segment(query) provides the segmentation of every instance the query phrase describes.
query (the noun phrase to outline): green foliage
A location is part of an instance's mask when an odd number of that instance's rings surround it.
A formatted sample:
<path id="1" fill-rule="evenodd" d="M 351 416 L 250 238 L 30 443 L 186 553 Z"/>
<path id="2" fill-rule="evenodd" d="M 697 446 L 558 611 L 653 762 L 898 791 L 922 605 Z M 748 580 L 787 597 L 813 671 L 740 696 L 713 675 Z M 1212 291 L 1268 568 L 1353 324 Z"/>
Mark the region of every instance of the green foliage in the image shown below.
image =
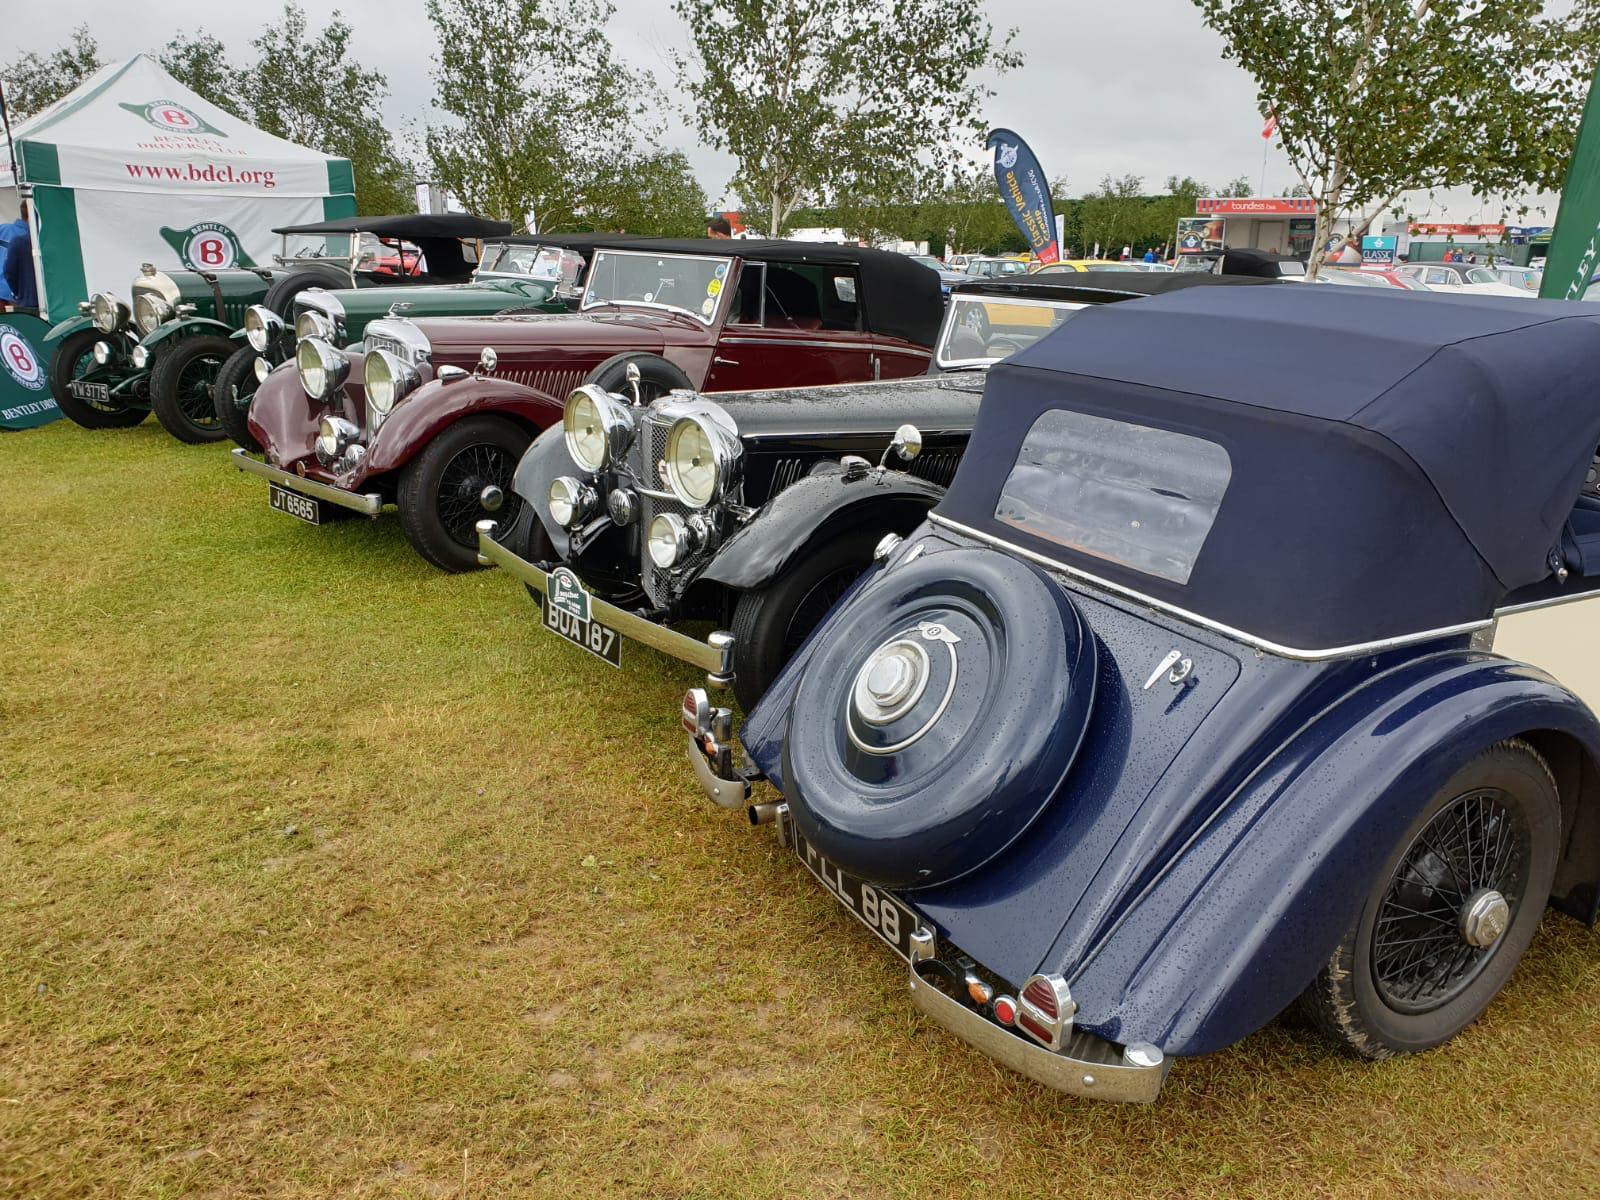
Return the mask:
<path id="1" fill-rule="evenodd" d="M 239 68 L 230 63 L 226 47 L 216 38 L 201 30 L 193 35 L 177 34 L 160 52 L 159 59 L 164 69 L 192 90 L 242 120 L 251 120 L 240 94 Z"/>
<path id="2" fill-rule="evenodd" d="M 259 58 L 240 78 L 241 93 L 255 123 L 267 132 L 352 161 L 358 206 L 363 213 L 406 212 L 416 206 L 405 168 L 399 162 L 380 107 L 388 92 L 384 74 L 362 67 L 350 53 L 351 27 L 335 9 L 324 29 L 310 36 L 304 12 L 296 4 L 286 3 L 279 23 L 268 27 L 251 42 Z"/>
<path id="3" fill-rule="evenodd" d="M 67 94 L 103 65 L 96 40 L 86 23 L 74 29 L 67 43 L 44 55 L 32 52 L 25 53 L 0 66 L 0 84 L 3 88 L 10 119 L 13 124 L 41 110 Z M 17 26 L 13 23 L 10 32 L 17 33 Z M 20 17 L 21 12 L 14 12 L 12 17 Z"/>
<path id="4" fill-rule="evenodd" d="M 1571 17 L 1545 17 L 1542 0 L 1266 0 L 1195 0 L 1206 22 L 1224 38 L 1224 53 L 1256 78 L 1262 111 L 1277 113 L 1281 145 L 1319 207 L 1319 229 L 1310 269 L 1315 272 L 1335 220 L 1387 210 L 1405 191 L 1467 186 L 1481 194 L 1561 188 L 1575 135 L 1579 95 L 1595 62 L 1594 0 L 1585 0 Z"/>
<path id="5" fill-rule="evenodd" d="M 614 11 L 609 0 L 428 0 L 428 13 L 439 42 L 432 77 L 438 91 L 433 106 L 449 120 L 426 128 L 426 146 L 434 177 L 476 212 L 551 231 L 574 225 L 590 202 L 600 210 L 626 202 L 610 188 L 625 176 L 640 137 L 655 134 L 646 103 L 654 94 L 654 80 L 620 65 L 603 28 Z"/>
<path id="6" fill-rule="evenodd" d="M 887 210 L 949 182 L 959 161 L 955 147 L 982 140 L 979 104 L 992 93 L 979 79 L 1017 67 L 1022 56 L 1010 47 L 1014 32 L 997 39 L 979 0 L 802 0 L 776 5 L 763 0 L 674 0 L 673 8 L 690 29 L 691 47 L 674 58 L 693 118 L 708 144 L 733 155 L 739 164 L 732 184 L 744 202 L 746 215 L 777 236 L 791 226 L 798 207 L 833 202 L 859 230 L 882 224 Z"/>
<path id="7" fill-rule="evenodd" d="M 709 203 L 683 151 L 658 151 L 639 159 L 619 162 L 613 174 L 591 180 L 584 218 L 593 228 L 664 237 L 703 237 Z"/>
<path id="8" fill-rule="evenodd" d="M 388 89 L 384 74 L 360 66 L 351 55 L 352 28 L 335 10 L 326 27 L 312 35 L 302 8 L 286 2 L 278 24 L 267 26 L 251 43 L 257 55 L 253 62 L 231 62 L 223 43 L 203 31 L 174 37 L 159 54 L 163 66 L 179 80 L 222 108 L 276 136 L 352 161 L 358 208 L 363 214 L 411 211 L 415 206 L 407 168 L 400 162 L 380 109 Z"/>

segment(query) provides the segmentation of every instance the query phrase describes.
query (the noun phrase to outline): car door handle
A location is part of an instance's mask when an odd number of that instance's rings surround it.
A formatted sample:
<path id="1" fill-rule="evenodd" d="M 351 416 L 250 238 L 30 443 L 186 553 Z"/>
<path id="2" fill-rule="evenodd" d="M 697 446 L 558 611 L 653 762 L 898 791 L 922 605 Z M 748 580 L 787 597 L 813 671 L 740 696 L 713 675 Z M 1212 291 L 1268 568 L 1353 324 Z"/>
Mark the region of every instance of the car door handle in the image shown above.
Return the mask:
<path id="1" fill-rule="evenodd" d="M 713 365 L 726 366 L 731 366 L 736 367 L 740 365 L 738 361 L 715 355 L 712 361 Z"/>

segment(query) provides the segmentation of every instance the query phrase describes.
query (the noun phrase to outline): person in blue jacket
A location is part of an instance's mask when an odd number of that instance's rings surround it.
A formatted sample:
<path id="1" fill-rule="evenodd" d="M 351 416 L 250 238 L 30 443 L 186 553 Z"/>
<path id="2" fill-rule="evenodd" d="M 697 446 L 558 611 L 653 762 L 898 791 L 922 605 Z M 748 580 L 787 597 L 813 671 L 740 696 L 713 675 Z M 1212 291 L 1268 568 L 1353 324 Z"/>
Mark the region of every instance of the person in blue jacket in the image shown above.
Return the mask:
<path id="1" fill-rule="evenodd" d="M 32 256 L 31 233 L 28 221 L 28 200 L 22 200 L 20 207 L 20 215 L 16 221 L 0 226 L 0 299 L 22 308 L 38 308 L 38 295 Z"/>

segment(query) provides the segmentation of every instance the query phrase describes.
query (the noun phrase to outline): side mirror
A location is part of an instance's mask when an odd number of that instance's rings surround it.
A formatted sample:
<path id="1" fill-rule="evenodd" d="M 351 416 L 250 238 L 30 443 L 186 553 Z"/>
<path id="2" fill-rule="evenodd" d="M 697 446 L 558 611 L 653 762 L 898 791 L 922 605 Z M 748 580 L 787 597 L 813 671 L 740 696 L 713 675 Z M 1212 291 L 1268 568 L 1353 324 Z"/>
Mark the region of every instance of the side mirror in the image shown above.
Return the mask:
<path id="1" fill-rule="evenodd" d="M 903 462 L 908 463 L 914 460 L 921 452 L 923 443 L 922 434 L 916 426 L 908 423 L 899 427 L 879 464 L 880 468 L 886 467 L 891 456 L 896 457 Z"/>

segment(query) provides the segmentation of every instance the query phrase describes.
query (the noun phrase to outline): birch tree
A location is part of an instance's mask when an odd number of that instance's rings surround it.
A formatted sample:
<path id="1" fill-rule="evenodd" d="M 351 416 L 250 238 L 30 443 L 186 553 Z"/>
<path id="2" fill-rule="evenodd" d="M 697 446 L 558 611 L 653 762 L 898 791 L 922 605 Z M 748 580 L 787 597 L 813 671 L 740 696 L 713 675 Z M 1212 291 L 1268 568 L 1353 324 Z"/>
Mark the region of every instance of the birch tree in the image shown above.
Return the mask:
<path id="1" fill-rule="evenodd" d="M 1542 0 L 1195 0 L 1204 19 L 1224 39 L 1224 56 L 1239 63 L 1256 80 L 1262 113 L 1277 115 L 1279 142 L 1317 208 L 1317 231 L 1307 274 L 1316 276 L 1336 224 L 1349 217 L 1361 231 L 1410 191 L 1466 186 L 1482 196 L 1561 188 L 1579 111 L 1577 80 L 1592 71 L 1594 48 L 1576 46 L 1571 17 L 1546 17 Z M 1587 66 L 1575 71 L 1572 55 L 1587 56 Z"/>
<path id="2" fill-rule="evenodd" d="M 978 0 L 678 0 L 672 6 L 690 29 L 690 48 L 674 58 L 691 115 L 707 144 L 731 154 L 739 163 L 733 182 L 749 216 L 757 218 L 774 237 L 781 236 L 797 209 L 827 203 L 878 208 L 934 193 L 950 178 L 962 151 L 982 142 L 981 103 L 992 94 L 980 80 L 1017 67 L 1022 58 L 1011 46 L 1015 31 L 998 36 Z"/>

